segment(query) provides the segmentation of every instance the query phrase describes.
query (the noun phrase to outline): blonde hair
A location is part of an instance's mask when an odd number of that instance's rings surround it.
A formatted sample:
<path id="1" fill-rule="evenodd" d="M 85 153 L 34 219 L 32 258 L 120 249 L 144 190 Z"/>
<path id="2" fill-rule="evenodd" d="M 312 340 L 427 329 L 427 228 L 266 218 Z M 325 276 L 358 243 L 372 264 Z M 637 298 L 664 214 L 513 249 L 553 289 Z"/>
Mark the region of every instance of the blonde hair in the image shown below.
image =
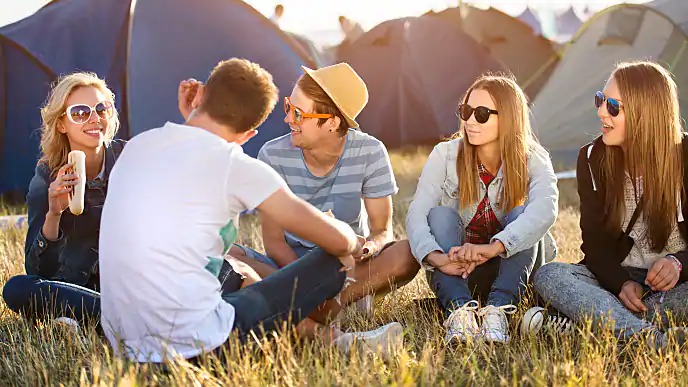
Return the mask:
<path id="1" fill-rule="evenodd" d="M 54 85 L 45 104 L 41 109 L 41 116 L 42 120 L 40 145 L 41 149 L 41 157 L 38 162 L 47 165 L 52 175 L 56 174 L 59 169 L 67 162 L 67 157 L 70 150 L 69 142 L 66 134 L 59 132 L 58 128 L 59 122 L 67 107 L 65 103 L 74 90 L 84 87 L 94 87 L 101 91 L 113 106 L 113 113 L 108 122 L 107 132 L 105 134 L 105 145 L 108 146 L 113 139 L 120 125 L 118 114 L 114 107 L 115 101 L 114 93 L 108 88 L 106 82 L 93 73 L 79 72 L 62 76 Z"/>
<path id="2" fill-rule="evenodd" d="M 615 231 L 621 227 L 625 211 L 624 190 L 625 169 L 629 174 L 636 188 L 638 178 L 642 176 L 643 196 L 643 218 L 648 226 L 648 236 L 653 250 L 662 251 L 677 220 L 677 200 L 680 196 L 685 203 L 684 171 L 682 148 L 682 129 L 677 88 L 670 72 L 656 63 L 645 61 L 619 63 L 612 73 L 620 91 L 625 117 L 626 136 L 623 146 L 606 146 L 602 168 L 605 185 L 605 206 L 609 227 Z"/>
<path id="3" fill-rule="evenodd" d="M 500 206 L 504 211 L 508 211 L 524 203 L 527 192 L 528 182 L 527 157 L 530 146 L 539 146 L 532 134 L 527 97 L 512 77 L 504 75 L 495 75 L 487 74 L 479 77 L 468 90 L 463 99 L 463 103 L 467 103 L 472 91 L 478 89 L 487 91 L 495 103 L 498 112 L 500 153 L 504 180 L 503 189 L 500 195 Z M 479 201 L 478 188 L 477 149 L 465 138 L 465 123 L 462 119 L 459 131 L 454 137 L 464 137 L 458 149 L 457 162 L 457 174 L 464 183 L 459 185 L 459 207 L 464 208 Z"/>

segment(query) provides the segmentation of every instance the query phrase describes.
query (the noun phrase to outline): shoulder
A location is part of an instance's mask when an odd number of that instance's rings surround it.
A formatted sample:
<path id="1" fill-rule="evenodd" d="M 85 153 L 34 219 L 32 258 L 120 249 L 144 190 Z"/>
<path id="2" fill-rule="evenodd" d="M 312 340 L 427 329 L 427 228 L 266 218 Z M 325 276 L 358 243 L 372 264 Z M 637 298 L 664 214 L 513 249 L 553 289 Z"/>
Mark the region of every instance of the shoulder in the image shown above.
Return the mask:
<path id="1" fill-rule="evenodd" d="M 47 197 L 47 190 L 50 184 L 51 180 L 51 174 L 48 166 L 44 163 L 39 162 L 35 169 L 35 173 L 30 182 L 28 192 L 27 198 L 34 198 Z"/>
<path id="2" fill-rule="evenodd" d="M 290 150 L 295 148 L 291 144 L 290 134 L 287 134 L 268 141 L 266 141 L 259 151 L 266 154 L 270 154 L 276 151 L 283 150 Z"/>
<path id="3" fill-rule="evenodd" d="M 381 152 L 387 153 L 386 147 L 382 141 L 371 135 L 358 130 L 353 129 L 349 129 L 348 135 L 350 143 L 350 148 L 354 149 L 358 149 L 361 151 L 357 154 L 377 154 Z"/>
<path id="4" fill-rule="evenodd" d="M 598 136 L 596 139 L 585 145 L 580 148 L 578 156 L 578 163 L 585 162 L 592 165 L 596 165 L 600 162 L 603 155 L 605 146 L 602 141 L 602 137 Z"/>
<path id="5" fill-rule="evenodd" d="M 458 154 L 458 150 L 461 145 L 463 141 L 463 138 L 460 137 L 441 142 L 435 145 L 433 149 L 432 153 L 437 153 L 445 159 L 449 161 L 456 161 Z"/>

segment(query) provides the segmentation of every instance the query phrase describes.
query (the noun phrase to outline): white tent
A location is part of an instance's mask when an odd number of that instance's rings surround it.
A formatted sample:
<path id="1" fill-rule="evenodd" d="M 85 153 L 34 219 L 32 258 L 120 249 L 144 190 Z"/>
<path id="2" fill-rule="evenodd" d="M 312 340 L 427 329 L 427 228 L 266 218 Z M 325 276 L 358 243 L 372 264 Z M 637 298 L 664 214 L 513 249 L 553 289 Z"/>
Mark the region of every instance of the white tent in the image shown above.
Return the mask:
<path id="1" fill-rule="evenodd" d="M 688 33 L 688 0 L 656 0 L 647 4 L 663 13 L 669 17 L 687 33 Z"/>
<path id="2" fill-rule="evenodd" d="M 684 117 L 688 116 L 688 50 L 683 49 L 688 42 L 686 35 L 671 19 L 654 9 L 643 5 L 625 5 L 614 6 L 600 12 L 583 25 L 565 52 L 559 64 L 533 103 L 534 126 L 541 142 L 560 163 L 569 164 L 574 161 L 579 148 L 600 134 L 600 125 L 593 102 L 594 93 L 603 88 L 609 75 L 616 64 L 622 61 L 648 59 L 657 61 L 673 72 L 678 83 Z"/>

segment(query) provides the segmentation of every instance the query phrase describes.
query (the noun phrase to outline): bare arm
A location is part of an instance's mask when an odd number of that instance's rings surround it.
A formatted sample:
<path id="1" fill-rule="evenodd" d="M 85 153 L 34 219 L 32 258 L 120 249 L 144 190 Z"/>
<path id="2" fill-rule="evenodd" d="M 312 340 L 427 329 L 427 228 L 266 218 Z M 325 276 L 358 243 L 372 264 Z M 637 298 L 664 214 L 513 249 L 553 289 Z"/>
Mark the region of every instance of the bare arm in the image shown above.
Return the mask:
<path id="1" fill-rule="evenodd" d="M 283 267 L 299 258 L 294 251 L 285 240 L 284 229 L 278 225 L 276 220 L 271 219 L 266 213 L 261 213 L 261 225 L 263 241 L 267 256 L 274 260 L 279 267 Z"/>
<path id="2" fill-rule="evenodd" d="M 385 245 L 393 240 L 393 223 L 392 219 L 393 209 L 391 195 L 379 198 L 364 198 L 364 203 L 369 219 L 371 232 L 364 247 L 364 255 L 373 255 L 379 252 Z"/>
<path id="3" fill-rule="evenodd" d="M 283 187 L 271 195 L 258 206 L 259 211 L 281 228 L 294 234 L 299 237 L 310 241 L 334 256 L 341 257 L 352 255 L 356 256 L 360 254 L 361 247 L 354 232 L 348 224 L 327 216 Z"/>

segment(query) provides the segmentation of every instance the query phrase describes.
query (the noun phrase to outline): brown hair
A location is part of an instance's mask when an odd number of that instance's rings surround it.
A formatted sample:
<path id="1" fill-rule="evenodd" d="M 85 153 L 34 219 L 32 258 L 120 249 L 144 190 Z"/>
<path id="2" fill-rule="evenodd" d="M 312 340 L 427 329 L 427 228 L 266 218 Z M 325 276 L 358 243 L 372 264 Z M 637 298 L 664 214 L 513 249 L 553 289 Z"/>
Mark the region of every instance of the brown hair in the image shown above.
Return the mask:
<path id="1" fill-rule="evenodd" d="M 66 102 L 73 91 L 83 87 L 92 87 L 101 91 L 106 98 L 113 106 L 113 114 L 108 120 L 108 126 L 104 142 L 107 147 L 113 139 L 120 125 L 118 114 L 115 108 L 115 95 L 107 86 L 104 80 L 100 79 L 95 73 L 77 72 L 60 77 L 51 90 L 45 105 L 40 110 L 42 120 L 40 145 L 41 151 L 40 163 L 47 165 L 51 175 L 55 175 L 59 169 L 66 164 L 70 148 L 69 141 L 66 134 L 59 132 L 58 127 L 59 121 L 67 108 Z"/>
<path id="2" fill-rule="evenodd" d="M 643 195 L 643 218 L 648 226 L 648 236 L 653 250 L 662 251 L 677 220 L 677 200 L 679 196 L 685 203 L 685 189 L 683 185 L 682 142 L 682 130 L 677 89 L 671 73 L 656 63 L 644 61 L 620 63 L 611 74 L 619 86 L 625 117 L 626 136 L 623 147 L 606 146 L 603 160 L 602 171 L 605 187 L 605 208 L 608 221 L 607 226 L 614 230 L 621 228 L 625 210 L 624 189 L 625 170 L 629 173 L 635 188 L 638 178 L 642 177 Z"/>
<path id="3" fill-rule="evenodd" d="M 347 121 L 344 116 L 331 98 L 327 94 L 309 74 L 303 74 L 298 80 L 297 85 L 300 90 L 314 102 L 313 109 L 315 114 L 330 114 L 340 118 L 340 124 L 337 130 L 339 134 L 343 135 L 347 133 L 349 128 Z M 316 126 L 321 127 L 329 119 L 323 118 L 319 118 Z"/>
<path id="4" fill-rule="evenodd" d="M 512 77 L 504 75 L 493 75 L 487 74 L 479 77 L 468 90 L 463 99 L 463 103 L 467 103 L 472 91 L 478 89 L 487 91 L 494 101 L 498 112 L 500 153 L 504 179 L 503 189 L 500 195 L 501 208 L 507 212 L 525 202 L 528 181 L 527 158 L 529 147 L 540 146 L 533 137 L 530 122 L 528 104 L 525 94 Z M 468 206 L 479 201 L 478 188 L 477 152 L 475 147 L 468 142 L 465 136 L 465 122 L 461 121 L 460 129 L 454 137 L 464 137 L 458 149 L 457 162 L 457 175 L 465 182 L 459 185 L 459 208 Z"/>
<path id="5" fill-rule="evenodd" d="M 256 128 L 262 124 L 273 110 L 278 98 L 278 90 L 273 81 L 272 75 L 257 64 L 244 59 L 234 58 L 218 63 L 212 71 L 205 84 L 205 93 L 198 109 L 209 115 L 212 119 L 221 124 L 232 127 L 237 133 L 242 133 Z"/>

